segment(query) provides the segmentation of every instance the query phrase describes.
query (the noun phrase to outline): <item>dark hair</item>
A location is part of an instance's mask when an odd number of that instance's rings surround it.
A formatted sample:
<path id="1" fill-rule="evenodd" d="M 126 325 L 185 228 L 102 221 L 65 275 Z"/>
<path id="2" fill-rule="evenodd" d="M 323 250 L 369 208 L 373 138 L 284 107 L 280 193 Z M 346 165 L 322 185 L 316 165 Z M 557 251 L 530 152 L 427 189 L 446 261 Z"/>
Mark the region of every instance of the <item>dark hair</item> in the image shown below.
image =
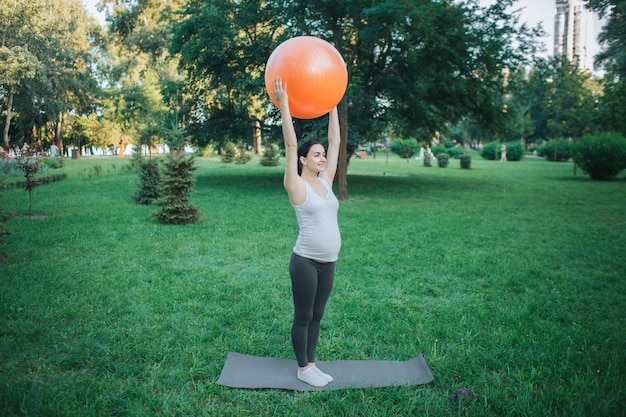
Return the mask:
<path id="1" fill-rule="evenodd" d="M 313 146 L 319 144 L 321 145 L 321 143 L 315 140 L 307 140 L 299 145 L 297 154 L 298 160 L 298 175 L 302 174 L 303 167 L 301 161 L 300 162 L 300 157 L 306 157 Z"/>

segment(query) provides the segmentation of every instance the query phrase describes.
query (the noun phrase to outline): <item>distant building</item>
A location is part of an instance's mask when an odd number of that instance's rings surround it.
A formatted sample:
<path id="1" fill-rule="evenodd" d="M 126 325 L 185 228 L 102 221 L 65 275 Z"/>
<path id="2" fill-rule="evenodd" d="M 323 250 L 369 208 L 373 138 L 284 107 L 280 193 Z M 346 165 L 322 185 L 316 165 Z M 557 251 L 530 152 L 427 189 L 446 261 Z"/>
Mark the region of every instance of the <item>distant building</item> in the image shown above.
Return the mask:
<path id="1" fill-rule="evenodd" d="M 554 21 L 554 56 L 565 55 L 571 62 L 576 64 L 582 69 L 592 70 L 594 56 L 597 51 L 591 49 L 596 43 L 597 29 L 600 24 L 598 18 L 590 9 L 585 6 L 585 0 L 556 0 L 555 16 Z"/>

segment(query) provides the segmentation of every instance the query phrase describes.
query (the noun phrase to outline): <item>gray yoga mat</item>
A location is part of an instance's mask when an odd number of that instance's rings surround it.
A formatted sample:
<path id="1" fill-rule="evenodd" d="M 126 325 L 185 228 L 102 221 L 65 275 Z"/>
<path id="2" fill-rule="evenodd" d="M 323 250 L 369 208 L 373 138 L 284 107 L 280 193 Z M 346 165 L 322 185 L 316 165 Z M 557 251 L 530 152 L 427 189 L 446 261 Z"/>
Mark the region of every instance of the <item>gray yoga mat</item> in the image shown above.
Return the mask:
<path id="1" fill-rule="evenodd" d="M 323 387 L 313 387 L 297 379 L 297 364 L 295 360 L 253 356 L 230 352 L 217 383 L 224 386 L 236 388 L 259 389 L 269 388 L 302 391 L 327 390 L 351 388 L 369 388 L 390 386 L 413 385 L 425 384 L 432 381 L 433 377 L 421 353 L 416 357 L 406 361 L 364 360 L 319 361 L 315 362 L 319 368 L 333 377 L 334 381 Z"/>

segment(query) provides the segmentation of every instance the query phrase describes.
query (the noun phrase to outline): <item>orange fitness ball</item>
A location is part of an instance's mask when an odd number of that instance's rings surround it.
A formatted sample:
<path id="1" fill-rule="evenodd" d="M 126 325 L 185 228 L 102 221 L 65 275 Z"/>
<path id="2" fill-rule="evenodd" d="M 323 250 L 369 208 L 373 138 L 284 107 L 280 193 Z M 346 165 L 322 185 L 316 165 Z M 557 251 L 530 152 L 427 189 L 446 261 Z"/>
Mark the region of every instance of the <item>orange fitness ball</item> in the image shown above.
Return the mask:
<path id="1" fill-rule="evenodd" d="M 311 36 L 302 36 L 292 38 L 280 44 L 272 53 L 267 61 L 265 73 L 265 86 L 272 101 L 279 106 L 274 96 L 274 79 L 280 78 L 286 83 L 290 110 L 293 117 L 303 119 L 311 119 L 325 115 L 339 103 L 346 91 L 348 79 L 346 65 L 340 53 L 329 43 L 319 38 Z"/>

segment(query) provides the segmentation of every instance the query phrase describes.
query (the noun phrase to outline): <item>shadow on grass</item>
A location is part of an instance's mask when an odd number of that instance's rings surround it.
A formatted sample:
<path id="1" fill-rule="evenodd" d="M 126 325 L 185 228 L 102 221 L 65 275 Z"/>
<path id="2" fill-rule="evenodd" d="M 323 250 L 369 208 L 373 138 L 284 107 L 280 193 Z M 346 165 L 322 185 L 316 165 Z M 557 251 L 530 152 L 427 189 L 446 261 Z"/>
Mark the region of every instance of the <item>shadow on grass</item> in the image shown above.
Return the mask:
<path id="1" fill-rule="evenodd" d="M 492 189 L 496 191 L 499 187 L 492 180 L 484 178 L 423 175 L 396 175 L 360 174 L 354 175 L 348 174 L 348 194 L 355 197 L 360 196 L 377 197 L 392 196 L 400 198 L 439 192 L 466 192 L 477 189 L 484 191 Z M 196 190 L 206 189 L 228 191 L 248 195 L 257 193 L 284 194 L 283 181 L 283 173 L 275 171 L 268 173 L 256 173 L 252 175 L 242 171 L 232 171 L 228 172 L 222 172 L 218 175 L 198 175 L 196 181 Z M 337 193 L 336 182 L 334 188 Z"/>

